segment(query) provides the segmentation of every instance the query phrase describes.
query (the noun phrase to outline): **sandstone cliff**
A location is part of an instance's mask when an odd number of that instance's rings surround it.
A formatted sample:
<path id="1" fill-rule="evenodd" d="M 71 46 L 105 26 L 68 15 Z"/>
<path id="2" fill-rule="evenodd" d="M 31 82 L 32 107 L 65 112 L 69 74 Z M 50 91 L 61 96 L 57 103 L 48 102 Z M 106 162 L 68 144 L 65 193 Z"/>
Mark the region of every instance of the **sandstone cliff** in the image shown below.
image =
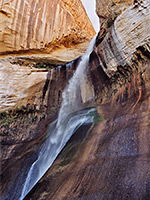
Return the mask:
<path id="1" fill-rule="evenodd" d="M 102 118 L 90 134 L 83 129 L 76 132 L 74 136 L 64 151 L 60 155 L 53 165 L 28 195 L 26 199 L 38 200 L 43 199 L 69 199 L 86 199 L 90 200 L 97 199 L 119 200 L 121 199 L 138 200 L 150 198 L 150 145 L 150 140 L 149 133 L 150 125 L 149 121 L 150 115 L 150 25 L 150 4 L 149 0 L 145 0 L 126 7 L 126 8 L 116 19 L 111 21 L 110 27 L 105 30 L 107 34 L 97 37 L 96 45 L 90 56 L 89 69 L 86 79 L 81 88 L 81 96 L 83 103 L 83 107 L 94 106 L 98 106 L 98 113 Z M 31 132 L 27 132 L 30 128 L 24 124 L 22 138 L 18 135 L 16 143 L 16 136 L 13 130 L 18 128 L 16 124 L 10 124 L 9 129 L 9 133 L 3 126 L 3 133 L 8 133 L 3 136 L 3 157 L 2 180 L 3 186 L 2 190 L 4 199 L 14 199 L 18 195 L 17 190 L 20 181 L 22 181 L 16 172 L 21 171 L 24 166 L 24 161 L 33 151 L 35 156 L 28 160 L 29 165 L 33 162 L 36 156 L 36 151 L 42 139 L 45 140 L 44 136 L 47 129 L 47 124 L 51 119 L 48 117 L 43 118 L 41 117 L 37 120 L 37 124 L 32 123 Z M 48 74 L 43 90 L 43 98 L 47 105 L 46 112 L 47 116 L 58 112 L 57 107 L 62 103 L 61 94 L 68 80 L 72 75 L 80 59 L 56 69 L 51 70 Z M 29 113 L 31 117 L 37 115 Z M 90 99 L 91 93 L 94 98 Z M 97 0 L 99 4 L 103 1 Z M 27 120 L 31 121 L 28 115 Z M 35 124 L 37 128 L 33 127 Z"/>
<path id="2" fill-rule="evenodd" d="M 30 50 L 39 50 L 43 52 L 50 52 L 54 48 L 60 47 L 61 45 L 67 47 L 71 47 L 71 46 L 88 40 L 94 36 L 95 31 L 89 19 L 86 14 L 85 10 L 80 0 L 60 0 L 52 1 L 54 0 L 41 1 L 37 0 L 35 1 L 25 0 L 21 0 L 5 1 L 1 0 L 0 5 L 0 53 L 5 54 L 8 52 L 12 52 Z"/>
<path id="3" fill-rule="evenodd" d="M 7 54 L 1 56 L 10 58 L 0 59 L 0 80 L 1 84 L 0 99 L 0 112 L 5 112 L 9 110 L 19 109 L 23 106 L 27 106 L 29 104 L 40 106 L 42 99 L 42 89 L 47 77 L 48 70 L 40 71 L 42 70 L 35 69 L 32 63 L 36 60 L 39 67 L 39 64 L 47 62 L 55 66 L 67 62 L 76 58 L 84 53 L 88 45 L 89 41 L 95 34 L 93 27 L 84 9 L 80 0 L 66 0 L 62 1 L 58 0 L 54 2 L 53 0 L 41 1 L 37 0 L 35 1 L 24 0 L 2 1 L 0 3 L 0 54 Z M 17 57 L 15 59 L 16 54 L 27 55 L 21 58 Z M 10 60 L 22 60 L 19 62 L 10 62 Z M 39 54 L 34 57 L 32 56 L 37 53 Z M 27 67 L 26 63 L 30 63 Z M 51 51 L 55 49 L 52 53 Z"/>

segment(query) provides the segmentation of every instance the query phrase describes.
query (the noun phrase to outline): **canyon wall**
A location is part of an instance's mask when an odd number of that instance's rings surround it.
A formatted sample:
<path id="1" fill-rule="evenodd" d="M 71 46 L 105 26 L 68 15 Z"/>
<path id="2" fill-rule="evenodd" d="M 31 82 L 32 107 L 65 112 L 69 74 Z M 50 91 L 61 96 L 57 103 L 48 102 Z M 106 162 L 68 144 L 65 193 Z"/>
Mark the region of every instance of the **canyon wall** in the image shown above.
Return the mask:
<path id="1" fill-rule="evenodd" d="M 9 52 L 15 52 L 29 50 L 34 50 L 34 52 L 38 50 L 41 52 L 50 52 L 54 48 L 59 48 L 61 45 L 65 47 L 70 47 L 83 42 L 90 39 L 95 35 L 95 31 L 80 0 L 55 0 L 57 1 L 49 0 L 43 1 L 35 0 L 15 0 L 9 1 L 1 0 L 0 3 L 0 54 L 6 54 Z"/>
<path id="2" fill-rule="evenodd" d="M 85 53 L 85 51 L 91 38 L 95 35 L 95 31 L 92 25 L 80 0 L 67 0 L 61 1 L 59 0 L 55 1 L 50 0 L 44 1 L 16 0 L 8 1 L 0 0 L 0 54 L 4 54 L 6 55 L 1 55 L 2 59 L 0 59 L 0 81 L 1 85 L 0 98 L 0 112 L 5 112 L 10 110 L 19 109 L 23 106 L 27 106 L 28 104 L 35 105 L 39 108 L 42 102 L 42 89 L 47 78 L 48 74 L 48 70 L 41 69 L 41 63 L 54 67 L 74 59 Z M 22 56 L 26 55 L 26 57 L 16 57 L 16 54 Z M 36 54 L 36 57 L 32 56 Z"/>
<path id="3" fill-rule="evenodd" d="M 150 2 L 146 0 L 144 2 L 132 5 L 123 12 L 115 21 L 111 26 L 106 36 L 102 38 L 98 36 L 96 46 L 91 54 L 90 59 L 87 85 L 92 85 L 95 93 L 95 98 L 89 102 L 86 106 L 97 105 L 99 114 L 102 118 L 91 132 L 86 134 L 84 129 L 78 130 L 72 138 L 64 150 L 53 165 L 38 183 L 26 197 L 25 199 L 40 199 L 82 199 L 95 200 L 99 199 L 103 200 L 107 199 L 110 200 L 114 199 L 118 200 L 122 199 L 137 200 L 150 198 L 150 172 L 150 142 L 149 131 L 150 125 L 149 121 L 150 115 L 150 22 Z M 87 88 L 83 83 L 81 90 Z M 87 91 L 81 92 L 83 94 Z"/>
<path id="4" fill-rule="evenodd" d="M 138 200 L 150 198 L 150 155 L 150 140 L 149 133 L 150 125 L 149 121 L 150 115 L 150 14 L 150 4 L 149 0 L 143 1 L 129 1 L 114 1 L 113 6 L 120 2 L 123 6 L 116 16 L 109 21 L 109 12 L 105 15 L 99 11 L 99 17 L 104 16 L 106 22 L 109 26 L 104 27 L 104 31 L 97 36 L 96 45 L 90 56 L 89 65 L 89 71 L 85 80 L 81 87 L 81 95 L 84 107 L 96 106 L 100 117 L 97 124 L 92 131 L 87 133 L 82 130 L 77 131 L 69 144 L 60 155 L 52 166 L 27 196 L 25 199 L 39 200 L 42 199 L 86 199 L 91 200 L 95 199 Z M 51 70 L 46 74 L 47 78 L 45 82 L 41 82 L 42 86 L 42 100 L 47 103 L 45 105 L 46 110 L 40 109 L 40 113 L 24 112 L 28 116 L 20 121 L 15 121 L 18 116 L 22 117 L 22 113 L 16 113 L 12 115 L 14 121 L 2 127 L 3 132 L 2 165 L 2 184 L 3 182 L 2 195 L 3 199 L 16 199 L 20 178 L 17 173 L 24 167 L 24 160 L 39 148 L 39 143 L 43 140 L 47 130 L 49 122 L 52 121 L 51 115 L 55 117 L 58 112 L 62 99 L 61 95 L 64 88 L 79 63 L 80 57 L 73 62 Z M 97 0 L 97 10 L 99 10 L 100 6 L 103 1 Z M 27 161 L 32 164 L 36 156 Z"/>

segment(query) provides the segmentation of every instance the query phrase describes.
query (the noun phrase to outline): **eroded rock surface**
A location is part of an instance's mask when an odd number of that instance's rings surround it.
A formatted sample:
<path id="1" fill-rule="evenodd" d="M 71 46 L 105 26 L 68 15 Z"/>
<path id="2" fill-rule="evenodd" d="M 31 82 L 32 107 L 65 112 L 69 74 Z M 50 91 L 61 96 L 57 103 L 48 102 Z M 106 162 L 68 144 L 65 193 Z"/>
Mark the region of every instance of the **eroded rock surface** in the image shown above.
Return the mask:
<path id="1" fill-rule="evenodd" d="M 97 46 L 94 50 L 91 55 L 91 62 L 95 62 L 102 67 L 102 71 L 104 71 L 102 78 L 106 76 L 111 78 L 115 74 L 119 67 L 124 69 L 127 65 L 131 65 L 133 61 L 135 52 L 138 47 L 142 46 L 147 49 L 149 49 L 150 37 L 150 15 L 149 11 L 150 7 L 148 1 L 145 1 L 145 7 L 141 5 L 137 6 L 132 6 L 127 9 L 116 19 L 114 24 L 111 27 L 108 33 L 102 42 L 98 44 L 101 40 L 101 38 L 97 38 Z M 46 81 L 48 75 L 47 72 L 41 72 L 41 70 L 36 69 L 26 66 L 12 65 L 8 62 L 3 59 L 0 65 L 1 75 L 1 84 L 3 91 L 1 91 L 1 110 L 5 111 L 30 104 L 38 105 L 39 108 L 42 101 L 42 94 L 44 86 L 44 82 Z M 66 73 L 60 78 L 56 78 L 58 71 L 56 68 L 49 73 L 54 74 L 53 82 L 55 82 L 56 86 L 52 85 L 50 90 L 52 91 L 54 86 L 55 88 L 57 94 L 52 95 L 54 99 L 58 99 L 55 97 L 61 95 L 62 90 L 65 86 L 66 79 L 68 79 L 67 73 L 69 68 L 66 68 Z M 86 103 L 90 97 L 95 95 L 90 82 L 87 76 L 87 79 L 84 83 L 83 87 L 81 87 L 81 91 L 83 98 L 83 102 Z M 92 68 L 96 63 L 93 63 L 89 70 L 93 70 Z M 65 83 L 60 85 L 58 80 L 63 80 L 61 81 Z M 34 56 L 32 59 L 29 57 L 30 60 L 39 59 Z M 7 77 L 8 77 L 11 76 L 10 81 Z M 94 79 L 92 84 L 96 84 L 95 83 Z M 8 85 L 11 86 L 6 90 Z M 39 83 L 41 87 L 37 87 Z M 55 58 L 57 61 L 58 57 Z M 93 90 L 93 92 L 88 92 Z M 40 71 L 40 73 L 36 72 Z M 15 76 L 14 78 L 11 77 Z"/>
<path id="2" fill-rule="evenodd" d="M 35 0 L 37 1 L 24 0 L 20 0 L 4 1 L 2 0 L 0 4 L 0 54 L 6 54 L 9 52 L 21 51 L 29 50 L 33 50 L 41 52 L 50 52 L 53 48 L 62 47 L 70 47 L 90 39 L 95 35 L 95 31 L 89 19 L 86 14 L 85 10 L 80 0 L 68 0 L 60 1 L 62 0 L 52 1 L 54 0 L 43 1 Z"/>
<path id="3" fill-rule="evenodd" d="M 125 11 L 115 20 L 114 25 L 110 28 L 109 32 L 102 43 L 100 44 L 96 50 L 99 55 L 101 62 L 101 64 L 105 72 L 108 76 L 112 76 L 114 71 L 117 71 L 117 66 L 122 65 L 120 66 L 125 66 L 127 63 L 130 64 L 134 53 L 139 46 L 141 46 L 145 45 L 145 47 L 149 49 L 150 37 L 150 12 L 149 14 L 150 5 L 148 1 L 145 1 L 145 7 L 141 5 L 137 6 L 132 6 Z"/>

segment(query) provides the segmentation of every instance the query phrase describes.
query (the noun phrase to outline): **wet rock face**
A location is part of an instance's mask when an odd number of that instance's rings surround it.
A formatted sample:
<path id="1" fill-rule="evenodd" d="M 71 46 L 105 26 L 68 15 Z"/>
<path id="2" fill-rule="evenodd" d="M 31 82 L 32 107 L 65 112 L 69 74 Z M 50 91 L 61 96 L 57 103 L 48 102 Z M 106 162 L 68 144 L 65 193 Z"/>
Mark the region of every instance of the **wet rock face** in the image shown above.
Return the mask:
<path id="1" fill-rule="evenodd" d="M 149 120 L 150 116 L 150 61 L 149 40 L 145 39 L 150 37 L 148 31 L 144 37 L 140 29 L 136 30 L 136 37 L 131 33 L 133 45 L 127 42 L 129 33 L 127 28 L 120 32 L 121 27 L 116 24 L 125 19 L 121 17 L 128 14 L 123 13 L 110 30 L 103 41 L 97 39 L 97 46 L 92 53 L 90 57 L 88 80 L 94 88 L 95 95 L 95 99 L 89 102 L 89 105 L 98 105 L 98 111 L 100 116 L 104 116 L 105 120 L 97 124 L 86 140 L 78 142 L 70 148 L 71 142 L 61 154 L 53 165 L 44 176 L 32 190 L 25 199 L 66 199 L 86 199 L 90 200 L 95 199 L 138 200 L 144 199 L 148 200 L 150 196 L 150 141 L 149 132 L 150 124 Z M 140 24 L 141 30 L 149 14 L 142 14 L 137 10 L 137 23 L 139 23 L 140 17 L 146 17 Z M 126 55 L 121 44 L 117 43 L 117 35 L 124 44 L 124 48 L 126 48 Z M 119 27 L 116 30 L 116 36 L 113 35 L 115 27 Z M 135 12 L 136 8 L 132 8 L 131 12 Z M 130 10 L 127 11 L 130 15 Z M 116 48 L 116 42 L 118 45 Z M 137 41 L 137 36 L 139 40 Z"/>
<path id="2" fill-rule="evenodd" d="M 40 52 L 48 52 L 57 47 L 61 46 L 70 47 L 91 38 L 95 35 L 95 31 L 86 13 L 80 0 L 67 0 L 61 1 L 59 0 L 55 1 L 51 0 L 45 1 L 14 0 L 12 1 L 2 1 L 0 7 L 0 28 L 0 54 L 7 54 L 7 52 L 23 51 L 32 49 L 37 50 Z"/>
<path id="3" fill-rule="evenodd" d="M 39 140 L 46 133 L 49 123 L 54 120 L 57 116 L 62 100 L 62 93 L 67 84 L 69 80 L 73 75 L 80 60 L 80 57 L 72 62 L 62 65 L 53 68 L 49 70 L 44 69 L 40 69 L 27 66 L 23 66 L 15 64 L 10 63 L 5 59 L 0 63 L 1 87 L 2 93 L 0 93 L 1 109 L 0 117 L 0 121 L 1 139 L 3 145 L 1 148 L 1 161 L 7 169 L 7 160 L 18 155 L 16 155 L 18 147 L 20 148 L 25 143 L 31 142 L 33 140 Z M 2 172 L 4 169 L 2 167 Z"/>
<path id="4" fill-rule="evenodd" d="M 144 46 L 137 48 L 133 56 L 132 65 L 123 67 L 119 66 L 117 72 L 110 78 L 105 74 L 100 64 L 98 57 L 94 50 L 91 55 L 90 62 L 90 78 L 93 83 L 97 100 L 95 102 L 98 106 L 98 110 L 99 116 L 103 116 L 103 120 L 97 124 L 90 133 L 86 134 L 86 130 L 81 130 L 77 131 L 63 151 L 59 156 L 52 166 L 42 178 L 25 198 L 25 200 L 59 199 L 64 200 L 75 199 L 86 199 L 91 200 L 95 199 L 110 200 L 114 199 L 118 200 L 123 199 L 135 200 L 150 199 L 150 137 L 149 132 L 150 124 L 149 120 L 150 116 L 150 54 L 149 49 Z M 84 134 L 86 137 L 79 137 Z M 106 103 L 100 104 L 104 101 Z"/>
<path id="5" fill-rule="evenodd" d="M 95 199 L 110 200 L 114 199 L 118 200 L 122 199 L 137 200 L 144 199 L 148 200 L 150 197 L 149 177 L 150 179 L 150 147 L 149 126 L 150 108 L 149 104 L 150 98 L 150 89 L 144 92 L 149 96 L 142 97 L 142 99 L 136 104 L 138 97 L 137 95 L 126 101 L 125 96 L 123 98 L 121 93 L 116 94 L 116 97 L 122 99 L 122 102 L 115 101 L 98 107 L 101 116 L 105 116 L 105 120 L 96 125 L 94 129 L 86 139 L 82 141 L 74 139 L 73 141 L 77 141 L 75 146 L 70 142 L 53 165 L 44 176 L 26 197 L 25 200 L 59 199 L 63 200 L 64 199 L 86 199 L 90 200 Z M 72 148 L 70 148 L 71 144 L 72 144 Z"/>

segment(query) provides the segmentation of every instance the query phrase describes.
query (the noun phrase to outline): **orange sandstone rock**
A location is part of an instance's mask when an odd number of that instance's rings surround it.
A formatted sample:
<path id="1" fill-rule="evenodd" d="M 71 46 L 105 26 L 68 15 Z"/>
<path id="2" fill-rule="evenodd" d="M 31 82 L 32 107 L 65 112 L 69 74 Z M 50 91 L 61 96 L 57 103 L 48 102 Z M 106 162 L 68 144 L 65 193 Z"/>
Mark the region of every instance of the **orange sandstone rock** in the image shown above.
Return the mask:
<path id="1" fill-rule="evenodd" d="M 34 0 L 19 0 L 5 1 L 1 0 L 0 7 L 0 54 L 6 54 L 6 52 L 11 52 L 25 50 L 37 50 L 49 52 L 51 50 L 55 47 L 59 47 L 62 45 L 66 47 L 69 47 L 75 44 L 83 42 L 88 39 L 92 38 L 95 34 L 95 31 L 90 21 L 80 0 L 48 0 L 44 1 Z"/>

